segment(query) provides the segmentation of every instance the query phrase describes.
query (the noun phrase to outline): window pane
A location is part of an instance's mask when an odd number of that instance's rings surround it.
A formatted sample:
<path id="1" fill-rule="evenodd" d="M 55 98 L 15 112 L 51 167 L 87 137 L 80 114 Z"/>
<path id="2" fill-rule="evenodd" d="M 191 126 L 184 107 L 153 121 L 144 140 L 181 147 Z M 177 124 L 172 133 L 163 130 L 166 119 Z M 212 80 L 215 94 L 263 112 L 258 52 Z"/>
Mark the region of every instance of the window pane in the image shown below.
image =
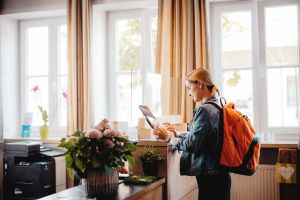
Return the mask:
<path id="1" fill-rule="evenodd" d="M 68 97 L 67 90 L 67 76 L 61 76 L 60 79 L 60 87 L 58 91 L 60 93 L 58 94 L 59 100 L 59 110 L 59 126 L 66 127 L 67 125 L 67 95 Z"/>
<path id="2" fill-rule="evenodd" d="M 43 109 L 47 110 L 47 111 L 49 115 L 48 92 L 48 78 L 46 77 L 39 77 L 37 78 L 28 78 L 28 86 L 27 90 L 28 98 L 28 104 L 26 110 L 26 112 L 33 112 L 33 118 L 32 125 L 35 126 L 39 126 L 43 125 L 43 121 L 42 118 L 41 113 L 38 109 L 38 106 L 41 105 Z M 37 86 L 39 87 L 35 91 L 32 89 Z"/>
<path id="3" fill-rule="evenodd" d="M 227 101 L 234 102 L 237 110 L 241 111 L 241 112 L 249 117 L 252 123 L 254 123 L 253 116 L 253 100 L 252 75 L 252 71 L 250 70 L 237 70 L 233 71 L 228 71 L 224 72 L 223 77 L 223 87 L 224 97 L 225 97 Z"/>
<path id="4" fill-rule="evenodd" d="M 135 72 L 131 75 L 130 73 L 120 74 L 117 75 L 117 82 L 118 86 L 117 95 L 117 120 L 124 121 L 129 121 L 131 126 L 132 125 L 136 125 L 137 123 L 138 116 L 140 116 L 140 112 L 138 106 L 143 103 L 142 102 L 142 91 L 141 78 L 140 73 Z"/>
<path id="5" fill-rule="evenodd" d="M 130 69 L 136 70 L 137 69 L 141 68 L 141 39 L 142 41 L 141 32 L 141 19 L 136 19 L 118 20 L 117 23 L 117 55 L 118 71 L 130 71 Z"/>
<path id="6" fill-rule="evenodd" d="M 222 34 L 221 38 L 222 48 L 222 68 L 229 68 L 252 67 L 252 48 L 251 25 L 251 13 L 248 11 L 244 12 L 240 12 L 224 13 L 221 18 L 222 24 L 221 30 Z"/>
<path id="7" fill-rule="evenodd" d="M 47 75 L 48 73 L 48 27 L 44 26 L 43 27 L 39 27 L 29 28 L 27 32 L 27 71 L 29 76 L 40 75 Z"/>
<path id="8" fill-rule="evenodd" d="M 278 7 L 266 8 L 266 17 L 265 21 L 266 31 L 266 60 L 267 66 L 290 65 L 298 64 L 299 60 L 298 31 L 298 21 L 297 6 L 282 6 Z"/>
<path id="9" fill-rule="evenodd" d="M 156 116 L 161 116 L 161 92 L 160 94 L 161 88 L 161 75 L 156 73 L 147 73 L 146 76 L 146 80 L 147 80 L 146 84 L 145 93 L 146 93 L 145 100 L 145 105 L 146 105 L 151 109 L 152 113 Z"/>
<path id="10" fill-rule="evenodd" d="M 59 70 L 61 75 L 66 75 L 68 72 L 68 67 L 67 62 L 68 64 L 67 49 L 67 25 L 60 25 L 59 28 L 59 56 L 58 54 L 59 62 Z"/>
<path id="11" fill-rule="evenodd" d="M 298 108 L 297 103 L 298 96 L 297 92 L 298 82 L 298 72 L 297 68 L 289 68 L 285 69 L 269 69 L 267 70 L 268 106 L 268 123 L 269 127 L 278 127 L 282 126 L 289 127 L 294 127 L 298 126 L 298 116 L 297 112 Z"/>
<path id="12" fill-rule="evenodd" d="M 152 70 L 155 70 L 156 62 L 156 52 L 157 36 L 157 16 L 151 18 L 151 58 Z"/>

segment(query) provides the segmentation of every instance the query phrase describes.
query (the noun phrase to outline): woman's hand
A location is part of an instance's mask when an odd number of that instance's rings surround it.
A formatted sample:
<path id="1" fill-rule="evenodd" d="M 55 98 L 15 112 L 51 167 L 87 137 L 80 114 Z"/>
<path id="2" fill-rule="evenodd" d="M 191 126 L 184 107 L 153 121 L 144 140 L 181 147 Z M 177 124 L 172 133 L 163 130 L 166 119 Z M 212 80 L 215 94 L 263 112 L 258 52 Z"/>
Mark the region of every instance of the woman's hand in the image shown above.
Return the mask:
<path id="1" fill-rule="evenodd" d="M 163 125 L 166 129 L 168 131 L 172 133 L 172 137 L 176 137 L 176 132 L 175 127 L 171 124 L 167 122 L 168 123 L 163 123 Z"/>
<path id="2" fill-rule="evenodd" d="M 168 142 L 174 138 L 176 134 L 175 128 L 169 123 L 164 123 L 163 125 L 159 127 L 160 126 L 155 126 L 154 129 L 154 135 L 155 135 L 157 139 L 162 139 L 160 140 L 168 141 Z"/>

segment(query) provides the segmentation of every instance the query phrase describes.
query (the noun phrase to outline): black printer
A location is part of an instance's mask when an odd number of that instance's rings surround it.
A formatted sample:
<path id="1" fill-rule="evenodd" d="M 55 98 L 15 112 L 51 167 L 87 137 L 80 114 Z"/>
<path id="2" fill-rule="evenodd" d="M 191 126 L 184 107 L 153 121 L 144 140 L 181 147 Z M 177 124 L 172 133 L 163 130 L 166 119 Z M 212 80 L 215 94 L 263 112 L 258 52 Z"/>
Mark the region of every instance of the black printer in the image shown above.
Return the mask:
<path id="1" fill-rule="evenodd" d="M 4 148 L 4 199 L 11 200 L 25 200 L 35 199 L 55 193 L 55 164 L 54 159 L 40 154 L 40 142 L 28 141 L 23 142 L 5 143 Z"/>

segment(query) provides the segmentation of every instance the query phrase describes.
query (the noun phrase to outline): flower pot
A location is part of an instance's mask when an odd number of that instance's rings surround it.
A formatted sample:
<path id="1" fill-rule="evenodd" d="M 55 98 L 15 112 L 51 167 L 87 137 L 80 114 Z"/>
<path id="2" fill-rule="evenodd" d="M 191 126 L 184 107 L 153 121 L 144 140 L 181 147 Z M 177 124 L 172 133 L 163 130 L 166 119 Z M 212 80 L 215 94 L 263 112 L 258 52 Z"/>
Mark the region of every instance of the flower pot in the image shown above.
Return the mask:
<path id="1" fill-rule="evenodd" d="M 45 125 L 44 125 L 40 127 L 40 135 L 41 139 L 48 139 L 49 131 L 49 127 Z"/>
<path id="2" fill-rule="evenodd" d="M 142 166 L 144 175 L 151 176 L 157 176 L 158 168 L 158 163 L 159 165 L 158 161 L 155 161 L 151 162 L 142 162 Z"/>
<path id="3" fill-rule="evenodd" d="M 85 179 L 85 184 L 86 191 L 89 197 L 105 197 L 112 196 L 117 193 L 118 189 L 119 181 L 119 176 L 118 169 L 115 169 L 112 175 L 106 174 L 105 170 L 94 170 L 88 171 L 87 176 Z"/>

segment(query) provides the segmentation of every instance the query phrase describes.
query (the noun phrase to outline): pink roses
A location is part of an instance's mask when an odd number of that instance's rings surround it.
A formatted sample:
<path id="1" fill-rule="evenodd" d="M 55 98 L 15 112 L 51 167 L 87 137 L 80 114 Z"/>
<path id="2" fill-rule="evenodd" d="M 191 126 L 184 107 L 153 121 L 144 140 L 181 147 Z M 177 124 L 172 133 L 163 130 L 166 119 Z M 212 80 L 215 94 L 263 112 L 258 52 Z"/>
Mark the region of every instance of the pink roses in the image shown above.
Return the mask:
<path id="1" fill-rule="evenodd" d="M 110 122 L 106 119 L 104 119 L 98 123 L 93 129 L 89 129 L 83 133 L 86 138 L 91 138 L 100 139 L 104 137 L 109 138 L 118 137 L 122 137 L 122 135 L 119 131 L 112 129 L 108 123 Z M 113 140 L 109 140 L 105 142 L 105 143 L 108 148 L 112 148 L 116 145 L 114 141 Z"/>
<path id="2" fill-rule="evenodd" d="M 94 138 L 99 139 L 103 137 L 103 133 L 100 131 L 96 129 L 90 129 L 85 132 L 85 137 L 90 138 Z"/>
<path id="3" fill-rule="evenodd" d="M 136 146 L 132 142 L 127 139 L 118 131 L 112 129 L 109 125 L 107 119 L 104 119 L 93 128 L 87 130 L 83 132 L 79 130 L 74 132 L 72 135 L 66 138 L 61 138 L 59 146 L 68 150 L 65 154 L 66 156 L 67 169 L 72 177 L 74 169 L 81 178 L 85 178 L 88 174 L 90 170 L 104 170 L 107 174 L 111 175 L 116 168 L 122 169 L 125 173 L 125 164 L 127 161 L 130 166 L 134 166 L 134 161 L 132 152 L 136 150 Z"/>

